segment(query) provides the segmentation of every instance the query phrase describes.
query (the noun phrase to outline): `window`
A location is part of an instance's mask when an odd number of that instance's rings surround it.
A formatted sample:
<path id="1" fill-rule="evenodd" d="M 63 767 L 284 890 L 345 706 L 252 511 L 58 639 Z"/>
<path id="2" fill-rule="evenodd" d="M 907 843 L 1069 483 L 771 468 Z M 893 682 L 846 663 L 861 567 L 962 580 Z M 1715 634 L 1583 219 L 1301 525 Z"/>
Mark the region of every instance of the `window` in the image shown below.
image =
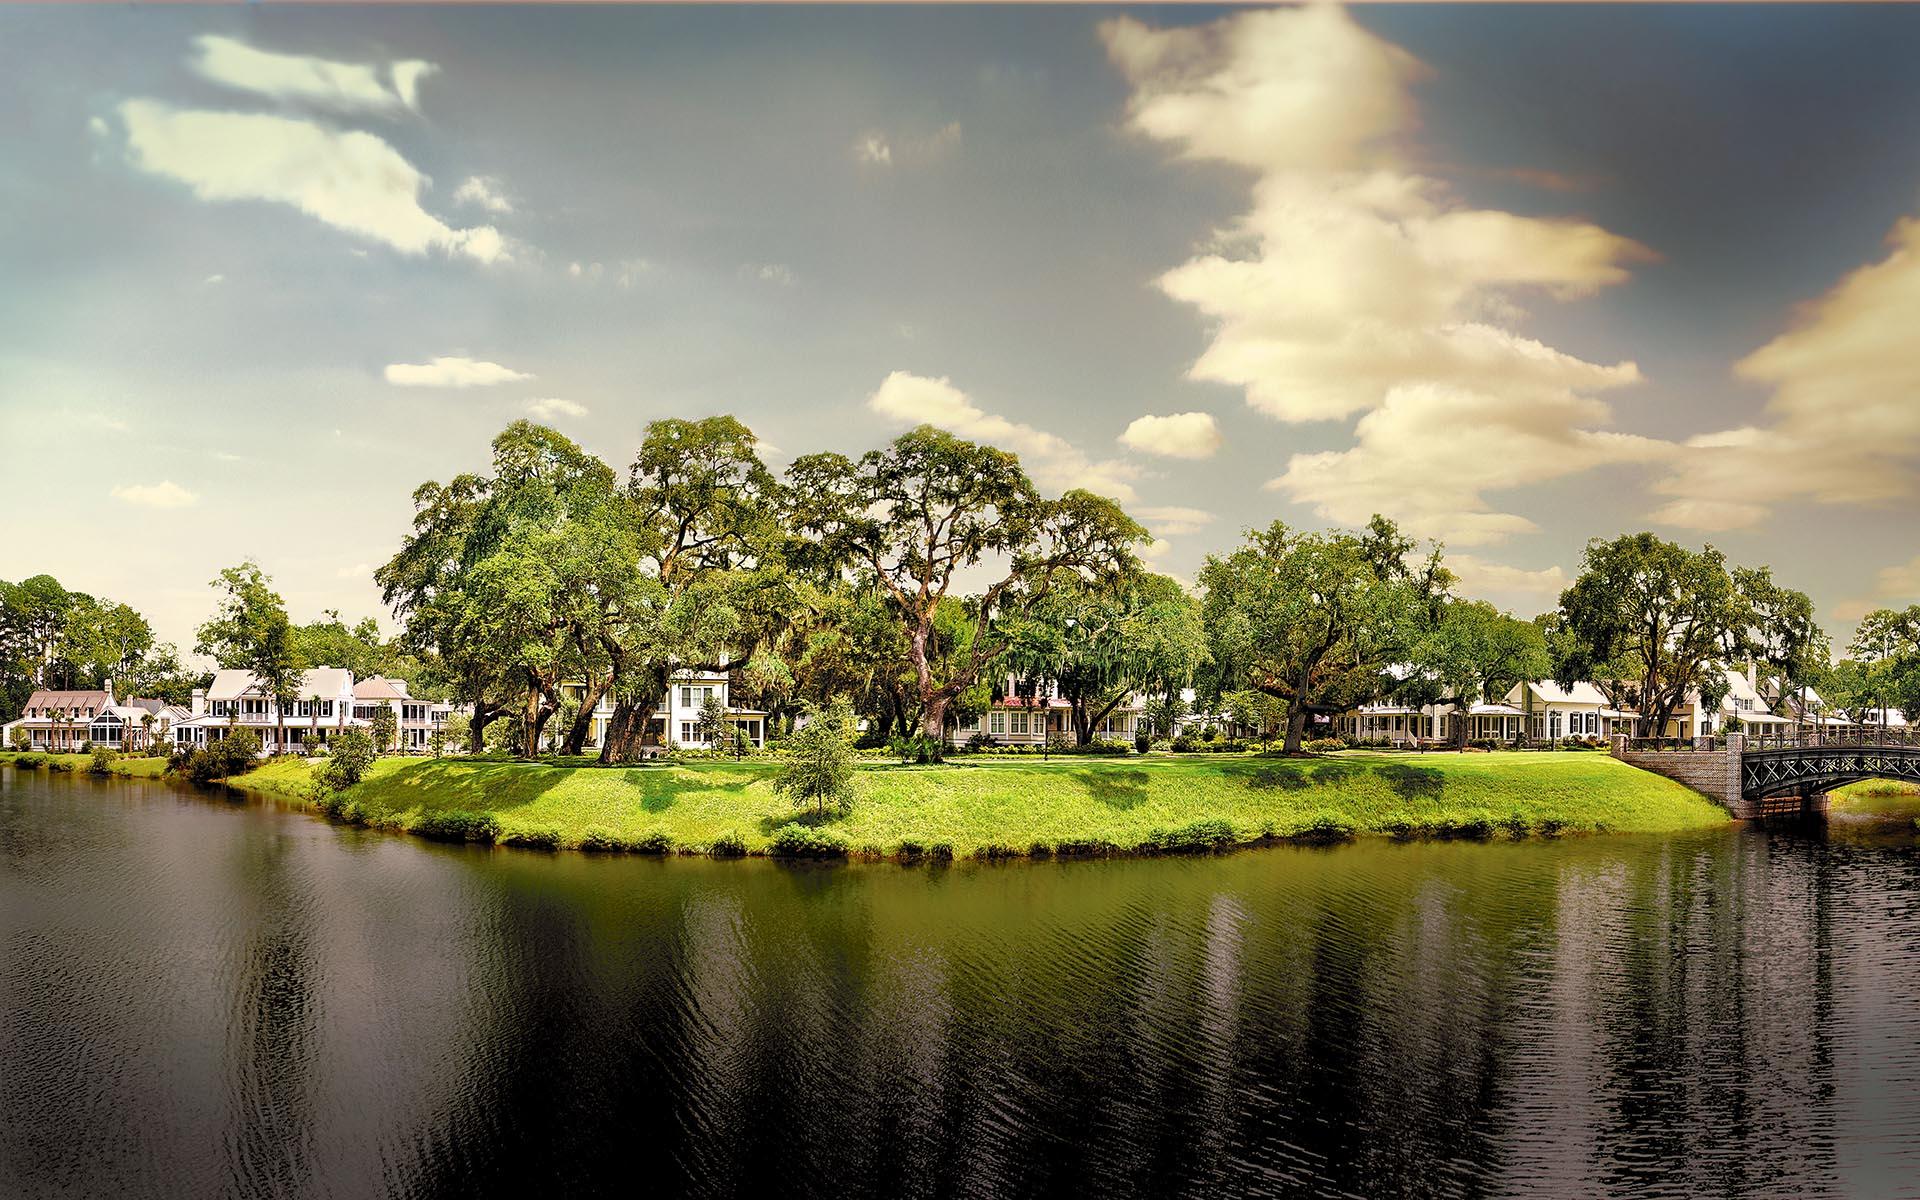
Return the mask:
<path id="1" fill-rule="evenodd" d="M 693 722 L 687 721 L 682 721 L 680 727 L 681 731 L 680 740 L 684 743 L 691 743 L 696 740 L 694 732 L 695 726 Z"/>
<path id="2" fill-rule="evenodd" d="M 1012 713 L 1012 723 L 1011 732 L 1016 735 L 1025 735 L 1028 731 L 1028 714 L 1022 711 Z"/>
<path id="3" fill-rule="evenodd" d="M 991 735 L 1003 735 L 1006 731 L 1006 715 L 1004 711 L 995 711 L 990 715 Z"/>
<path id="4" fill-rule="evenodd" d="M 689 686 L 682 686 L 680 690 L 681 692 L 681 707 L 685 708 L 689 708 L 693 707 L 693 689 Z"/>

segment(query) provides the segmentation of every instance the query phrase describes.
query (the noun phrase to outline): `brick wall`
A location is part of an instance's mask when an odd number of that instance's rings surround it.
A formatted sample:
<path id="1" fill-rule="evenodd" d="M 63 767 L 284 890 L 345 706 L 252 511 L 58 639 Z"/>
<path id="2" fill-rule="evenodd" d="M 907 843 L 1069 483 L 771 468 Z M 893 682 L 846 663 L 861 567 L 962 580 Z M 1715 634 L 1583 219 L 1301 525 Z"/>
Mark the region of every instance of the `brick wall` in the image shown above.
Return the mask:
<path id="1" fill-rule="evenodd" d="M 1684 751 L 1645 751 L 1628 749 L 1628 737 L 1616 734 L 1612 743 L 1613 756 L 1631 765 L 1677 781 L 1719 803 L 1738 819 L 1756 815 L 1741 794 L 1741 762 L 1744 746 L 1744 735 L 1731 733 L 1724 738 L 1720 749 Z"/>

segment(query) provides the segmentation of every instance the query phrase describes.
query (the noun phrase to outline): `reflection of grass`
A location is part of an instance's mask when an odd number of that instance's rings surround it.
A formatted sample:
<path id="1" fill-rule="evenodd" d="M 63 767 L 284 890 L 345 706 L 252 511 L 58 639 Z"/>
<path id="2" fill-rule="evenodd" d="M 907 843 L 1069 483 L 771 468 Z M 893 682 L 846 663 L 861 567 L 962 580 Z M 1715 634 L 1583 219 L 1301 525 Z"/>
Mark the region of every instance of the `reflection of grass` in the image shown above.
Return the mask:
<path id="1" fill-rule="evenodd" d="M 1875 779 L 1851 784 L 1834 791 L 1830 814 L 1884 818 L 1891 820 L 1920 816 L 1920 787 L 1907 782 Z"/>
<path id="2" fill-rule="evenodd" d="M 158 778 L 163 774 L 168 760 L 164 757 L 119 757 L 111 765 L 112 775 L 139 778 Z M 92 761 L 90 755 L 74 754 L 42 754 L 43 759 L 60 760 L 71 765 L 71 769 L 78 774 L 87 772 Z M 11 765 L 21 756 L 13 752 L 0 752 L 0 765 Z"/>
<path id="3" fill-rule="evenodd" d="M 818 821 L 853 845 L 893 852 L 904 844 L 951 844 L 961 856 L 992 847 L 1147 846 L 1197 822 L 1224 822 L 1237 840 L 1317 836 L 1336 829 L 1381 834 L 1548 831 L 1668 831 L 1725 821 L 1723 810 L 1677 784 L 1593 753 L 1387 754 L 1369 752 L 1303 759 L 1244 756 L 1165 756 L 1089 759 L 962 758 L 943 766 L 862 765 L 853 808 Z M 348 793 L 358 818 L 375 825 L 410 828 L 432 812 L 462 811 L 492 815 L 501 830 L 558 829 L 564 845 L 576 846 L 591 827 L 627 844 L 664 837 L 680 848 L 704 848 L 731 833 L 756 852 L 800 814 L 770 789 L 779 765 L 765 761 L 702 761 L 611 770 L 496 761 L 391 759 L 377 762 L 367 780 Z M 302 761 L 267 764 L 239 781 L 242 787 L 303 800 L 311 766 Z"/>

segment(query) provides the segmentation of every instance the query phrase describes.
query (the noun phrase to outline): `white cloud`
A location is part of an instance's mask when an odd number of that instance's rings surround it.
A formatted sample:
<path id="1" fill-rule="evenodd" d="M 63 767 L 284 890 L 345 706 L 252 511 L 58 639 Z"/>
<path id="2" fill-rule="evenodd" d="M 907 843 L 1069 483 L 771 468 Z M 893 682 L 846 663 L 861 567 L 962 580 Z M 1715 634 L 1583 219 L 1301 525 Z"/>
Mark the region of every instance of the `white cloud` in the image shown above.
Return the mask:
<path id="1" fill-rule="evenodd" d="M 1211 457 L 1222 445 L 1222 436 L 1212 415 L 1204 412 L 1186 412 L 1167 416 L 1145 415 L 1130 423 L 1119 439 L 1123 445 L 1144 453 L 1186 459 L 1203 459 Z"/>
<path id="2" fill-rule="evenodd" d="M 204 201 L 264 200 L 289 205 L 324 223 L 415 255 L 434 250 L 490 263 L 507 258 L 506 241 L 491 225 L 456 230 L 423 209 L 417 197 L 428 179 L 382 139 L 360 131 L 338 132 L 306 120 L 269 115 L 173 109 L 152 100 L 129 100 L 120 106 L 132 162 L 143 170 L 185 182 Z"/>
<path id="3" fill-rule="evenodd" d="M 1718 530 L 1758 525 L 1777 504 L 1805 500 L 1840 506 L 1882 506 L 1911 501 L 1920 491 L 1920 359 L 1913 354 L 1913 330 L 1920 325 L 1920 217 L 1899 220 L 1889 235 L 1890 253 L 1878 262 L 1855 269 L 1815 302 L 1799 311 L 1791 327 L 1738 363 L 1734 369 L 1740 378 L 1772 390 L 1762 418 L 1746 426 L 1695 437 L 1654 490 L 1673 499 L 1654 514 L 1656 520 L 1697 529 Z"/>
<path id="4" fill-rule="evenodd" d="M 548 421 L 561 417 L 582 418 L 588 416 L 590 411 L 586 406 L 565 399 L 549 397 L 529 400 L 526 407 L 529 413 L 544 421 Z"/>
<path id="5" fill-rule="evenodd" d="M 107 121 L 99 115 L 93 115 L 88 120 L 88 128 L 90 133 L 97 137 L 107 137 L 110 133 L 110 127 Z"/>
<path id="6" fill-rule="evenodd" d="M 216 273 L 205 277 L 202 284 L 208 286 L 217 285 L 224 282 L 225 278 L 224 274 Z"/>
<path id="7" fill-rule="evenodd" d="M 1530 604 L 1534 611 L 1542 611 L 1557 604 L 1559 596 L 1570 583 L 1566 573 L 1559 565 L 1537 570 L 1530 570 L 1490 561 L 1466 554 L 1448 554 L 1444 564 L 1458 576 L 1460 592 L 1474 598 L 1492 598 L 1520 608 Z"/>
<path id="8" fill-rule="evenodd" d="M 438 68 L 422 60 L 401 60 L 387 65 L 384 72 L 374 66 L 261 50 L 232 38 L 207 34 L 194 40 L 195 54 L 189 64 L 199 75 L 215 83 L 275 99 L 313 104 L 337 110 L 393 115 L 418 108 L 418 82 Z"/>
<path id="9" fill-rule="evenodd" d="M 113 487 L 110 492 L 112 496 L 128 503 L 140 506 L 164 509 L 176 509 L 190 506 L 197 502 L 197 495 L 167 480 L 149 485 L 123 485 Z"/>
<path id="10" fill-rule="evenodd" d="M 655 270 L 652 261 L 643 257 L 636 257 L 617 261 L 613 264 L 611 272 L 615 286 L 623 290 L 631 290 L 641 278 Z M 567 270 L 570 277 L 588 283 L 596 283 L 608 273 L 608 268 L 600 262 L 583 263 L 575 260 L 569 263 Z M 742 268 L 742 274 L 748 273 L 748 268 Z"/>
<path id="11" fill-rule="evenodd" d="M 1838 620 L 1856 621 L 1875 609 L 1885 607 L 1901 607 L 1920 601 L 1920 555 L 1905 562 L 1879 569 L 1870 595 L 1843 600 L 1834 606 L 1833 615 Z"/>
<path id="12" fill-rule="evenodd" d="M 946 377 L 932 378 L 895 370 L 867 400 L 870 410 L 905 424 L 930 424 L 970 439 L 991 443 L 1019 454 L 1024 467 L 1040 485 L 1057 490 L 1083 488 L 1127 503 L 1136 495 L 1130 481 L 1139 477 L 1139 469 L 1123 461 L 1096 461 L 1060 437 L 982 410 Z"/>
<path id="13" fill-rule="evenodd" d="M 453 192 L 453 200 L 457 203 L 475 204 L 497 214 L 513 213 L 514 209 L 512 201 L 504 194 L 499 180 L 490 177 L 470 176 Z"/>
<path id="14" fill-rule="evenodd" d="M 790 267 L 784 264 L 774 263 L 763 264 L 742 264 L 741 274 L 749 278 L 789 288 L 797 281 Z"/>
<path id="15" fill-rule="evenodd" d="M 1149 506 L 1132 509 L 1131 514 L 1144 523 L 1157 535 L 1179 536 L 1196 532 L 1216 519 L 1215 514 L 1197 508 L 1174 506 Z"/>
<path id="16" fill-rule="evenodd" d="M 962 142 L 962 125 L 954 120 L 925 135 L 892 135 L 877 131 L 863 134 L 854 141 L 853 153 L 856 160 L 864 165 L 884 167 L 930 163 L 941 159 Z"/>
<path id="17" fill-rule="evenodd" d="M 1110 57 L 1133 86 L 1127 116 L 1134 131 L 1171 144 L 1184 158 L 1232 163 L 1252 172 L 1251 207 L 1205 251 L 1161 277 L 1160 288 L 1208 318 L 1212 341 L 1188 372 L 1192 378 L 1239 387 L 1251 407 L 1284 422 L 1359 419 L 1353 450 L 1296 457 L 1276 485 L 1334 520 L 1364 520 L 1373 510 L 1394 513 L 1416 534 L 1494 540 L 1533 527 L 1523 516 L 1493 511 L 1483 493 L 1652 454 L 1652 445 L 1599 432 L 1610 414 L 1590 393 L 1639 381 L 1634 363 L 1591 363 L 1516 332 L 1516 291 L 1569 299 L 1623 281 L 1628 263 L 1652 256 L 1644 247 L 1589 223 L 1473 209 L 1410 167 L 1423 156 L 1405 143 L 1418 125 L 1409 87 L 1425 70 L 1401 50 L 1360 28 L 1338 7 L 1314 7 L 1241 13 L 1202 27 L 1154 30 L 1128 17 L 1101 26 Z M 1519 466 L 1504 459 L 1518 448 L 1556 456 Z M 1468 413 L 1476 423 L 1463 429 L 1446 423 Z"/>
<path id="18" fill-rule="evenodd" d="M 460 388 L 486 386 L 532 379 L 533 375 L 517 371 L 493 362 L 454 356 L 441 356 L 422 364 L 389 364 L 384 371 L 384 377 L 388 383 L 398 386 L 414 386 Z"/>

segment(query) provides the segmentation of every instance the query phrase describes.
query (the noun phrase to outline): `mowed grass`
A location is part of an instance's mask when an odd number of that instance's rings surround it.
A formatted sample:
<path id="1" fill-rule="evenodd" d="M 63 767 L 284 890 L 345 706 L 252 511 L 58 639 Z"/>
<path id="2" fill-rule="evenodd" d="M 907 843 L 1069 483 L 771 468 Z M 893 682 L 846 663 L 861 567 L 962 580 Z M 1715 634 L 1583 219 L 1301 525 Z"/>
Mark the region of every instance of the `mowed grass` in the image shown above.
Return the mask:
<path id="1" fill-rule="evenodd" d="M 489 814 L 504 841 L 515 832 L 551 831 L 563 847 L 590 841 L 625 845 L 662 834 L 677 850 L 704 851 L 723 839 L 736 839 L 750 852 L 762 852 L 780 827 L 797 821 L 839 835 L 853 851 L 885 854 L 946 844 L 956 856 L 1033 850 L 1130 850 L 1197 823 L 1224 823 L 1234 842 L 1350 834 L 1502 836 L 1544 832 L 1663 832 L 1725 823 L 1726 811 L 1683 786 L 1592 752 L 1548 752 L 1426 755 L 1352 752 L 1309 759 L 1213 755 L 1041 760 L 981 757 L 932 766 L 863 763 L 852 808 L 819 816 L 796 808 L 771 790 L 778 763 L 710 761 L 608 768 L 462 759 L 382 759 L 347 795 L 358 821 L 406 830 L 448 814 Z M 315 763 L 282 759 L 234 781 L 238 786 L 306 804 Z"/>
<path id="2" fill-rule="evenodd" d="M 68 770 L 84 773 L 90 769 L 92 759 L 90 754 L 31 752 L 25 755 L 18 752 L 0 752 L 0 766 L 17 766 L 23 757 L 30 762 L 41 761 L 40 769 Z M 118 757 L 109 765 L 112 775 L 134 778 L 157 778 L 164 774 L 168 761 L 167 757 Z M 55 762 L 62 764 L 56 768 L 51 765 Z"/>

